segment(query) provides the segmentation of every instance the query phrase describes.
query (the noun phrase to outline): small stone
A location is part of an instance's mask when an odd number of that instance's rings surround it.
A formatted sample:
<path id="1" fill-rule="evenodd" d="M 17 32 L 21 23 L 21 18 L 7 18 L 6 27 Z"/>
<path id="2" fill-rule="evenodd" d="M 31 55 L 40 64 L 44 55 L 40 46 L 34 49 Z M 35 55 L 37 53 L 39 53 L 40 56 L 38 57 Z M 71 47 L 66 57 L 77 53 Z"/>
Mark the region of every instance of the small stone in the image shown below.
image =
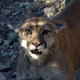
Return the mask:
<path id="1" fill-rule="evenodd" d="M 10 57 L 14 55 L 14 51 L 12 49 L 9 55 Z"/>
<path id="2" fill-rule="evenodd" d="M 14 9 L 15 6 L 9 6 L 9 9 Z"/>
<path id="3" fill-rule="evenodd" d="M 55 7 L 52 5 L 53 6 L 44 8 L 44 14 L 49 18 L 53 16 L 54 16 L 55 12 Z"/>
<path id="4" fill-rule="evenodd" d="M 25 6 L 30 6 L 30 3 L 29 2 L 25 2 L 24 5 Z"/>
<path id="5" fill-rule="evenodd" d="M 18 56 L 16 55 L 14 55 L 10 58 L 13 60 Z"/>
<path id="6" fill-rule="evenodd" d="M 57 9 L 59 9 L 61 5 L 59 4 L 61 3 L 55 3 L 56 10 Z"/>
<path id="7" fill-rule="evenodd" d="M 9 64 L 10 63 L 6 63 L 4 64 L 0 64 L 0 71 L 2 72 L 6 72 L 11 70 L 11 68 Z"/>
<path id="8" fill-rule="evenodd" d="M 8 53 L 3 50 L 1 50 L 1 55 L 4 57 L 8 55 Z"/>
<path id="9" fill-rule="evenodd" d="M 0 35 L 0 45 L 2 45 L 4 41 L 3 37 Z"/>
<path id="10" fill-rule="evenodd" d="M 23 2 L 19 4 L 20 9 L 21 8 L 25 5 L 24 4 Z"/>
<path id="11" fill-rule="evenodd" d="M 14 16 L 20 13 L 22 11 L 17 11 L 11 14 L 13 15 Z"/>
<path id="12" fill-rule="evenodd" d="M 1 22 L 1 26 L 4 26 L 5 24 L 5 22 Z"/>
<path id="13" fill-rule="evenodd" d="M 29 9 L 31 5 L 29 2 L 25 2 L 24 5 L 26 9 Z"/>
<path id="14" fill-rule="evenodd" d="M 14 16 L 10 16 L 10 19 L 14 18 L 12 17 Z"/>
<path id="15" fill-rule="evenodd" d="M 2 45 L 9 45 L 9 41 L 8 40 L 4 40 L 4 44 Z"/>
<path id="16" fill-rule="evenodd" d="M 11 12 L 11 10 L 7 9 L 3 9 L 2 12 L 5 16 L 8 16 Z"/>
<path id="17" fill-rule="evenodd" d="M 5 76 L 0 72 L 0 80 L 6 80 Z"/>
<path id="18" fill-rule="evenodd" d="M 15 72 L 11 75 L 14 79 L 16 76 L 17 72 Z"/>

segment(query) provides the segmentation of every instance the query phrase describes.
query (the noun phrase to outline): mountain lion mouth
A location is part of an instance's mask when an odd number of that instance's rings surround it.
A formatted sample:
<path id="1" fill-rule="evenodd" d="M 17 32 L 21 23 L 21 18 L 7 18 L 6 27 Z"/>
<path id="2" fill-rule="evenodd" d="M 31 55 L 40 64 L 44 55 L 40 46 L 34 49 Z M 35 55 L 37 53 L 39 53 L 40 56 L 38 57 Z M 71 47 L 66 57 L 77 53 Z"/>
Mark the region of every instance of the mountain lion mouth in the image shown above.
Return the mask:
<path id="1" fill-rule="evenodd" d="M 31 50 L 32 54 L 40 54 L 41 56 L 42 53 L 43 52 L 37 49 L 33 49 L 35 50 Z"/>

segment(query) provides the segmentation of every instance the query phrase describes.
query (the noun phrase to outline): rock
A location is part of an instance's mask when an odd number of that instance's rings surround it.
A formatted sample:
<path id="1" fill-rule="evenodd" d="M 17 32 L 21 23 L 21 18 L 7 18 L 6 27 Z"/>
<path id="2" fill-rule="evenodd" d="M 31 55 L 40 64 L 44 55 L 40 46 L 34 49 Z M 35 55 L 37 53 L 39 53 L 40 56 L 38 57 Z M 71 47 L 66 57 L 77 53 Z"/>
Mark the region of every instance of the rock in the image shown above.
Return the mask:
<path id="1" fill-rule="evenodd" d="M 14 16 L 20 13 L 22 11 L 17 11 L 11 14 L 13 15 Z"/>
<path id="2" fill-rule="evenodd" d="M 0 80 L 6 80 L 5 76 L 0 72 Z"/>
<path id="3" fill-rule="evenodd" d="M 21 8 L 25 5 L 24 4 L 22 1 L 19 5 L 20 9 Z"/>
<path id="4" fill-rule="evenodd" d="M 7 8 L 12 9 L 16 8 L 14 7 L 16 6 L 10 6 Z"/>
<path id="5" fill-rule="evenodd" d="M 8 55 L 8 53 L 3 50 L 1 50 L 1 54 L 3 58 L 4 57 Z"/>
<path id="6" fill-rule="evenodd" d="M 24 5 L 25 6 L 30 6 L 30 3 L 29 2 L 25 2 Z"/>
<path id="7" fill-rule="evenodd" d="M 11 78 L 15 78 L 17 73 L 18 72 L 14 72 L 11 76 L 13 77 Z"/>
<path id="8" fill-rule="evenodd" d="M 53 6 L 44 8 L 44 15 L 45 15 L 49 18 L 53 16 L 54 16 L 55 12 L 55 7 L 52 5 Z"/>
<path id="9" fill-rule="evenodd" d="M 34 0 L 26 0 L 29 2 L 34 2 Z"/>
<path id="10" fill-rule="evenodd" d="M 78 80 L 80 80 L 80 69 L 76 71 L 75 75 L 77 79 Z"/>
<path id="11" fill-rule="evenodd" d="M 54 1 L 56 0 L 45 0 L 47 5 L 48 4 L 55 2 Z"/>
<path id="12" fill-rule="evenodd" d="M 29 9 L 31 5 L 29 2 L 25 2 L 24 5 L 26 9 Z"/>
<path id="13" fill-rule="evenodd" d="M 59 9 L 61 5 L 58 1 L 56 4 L 55 2 L 55 8 L 58 9 Z"/>
<path id="14" fill-rule="evenodd" d="M 28 2 L 21 2 L 19 6 L 20 8 L 24 8 L 23 7 L 27 9 L 32 5 Z"/>
<path id="15" fill-rule="evenodd" d="M 12 50 L 11 50 L 9 55 L 10 57 L 14 55 L 14 51 Z"/>
<path id="16" fill-rule="evenodd" d="M 11 70 L 11 68 L 9 64 L 10 63 L 6 63 L 4 64 L 0 63 L 0 72 L 6 72 Z"/>
<path id="17" fill-rule="evenodd" d="M 3 18 L 4 16 L 2 12 L 0 15 L 0 18 Z M 0 26 L 1 26 L 1 25 L 0 24 Z"/>
<path id="18" fill-rule="evenodd" d="M 11 58 L 11 60 L 13 60 L 17 58 L 17 55 L 13 55 Z"/>
<path id="19" fill-rule="evenodd" d="M 2 12 L 5 16 L 9 15 L 11 12 L 11 10 L 7 9 L 3 9 Z"/>
<path id="20" fill-rule="evenodd" d="M 4 42 L 4 40 L 2 36 L 0 34 L 0 44 L 1 46 Z"/>
<path id="21" fill-rule="evenodd" d="M 12 19 L 14 17 L 12 15 L 8 18 Z"/>
<path id="22" fill-rule="evenodd" d="M 4 26 L 5 24 L 6 23 L 2 21 L 0 24 L 2 25 L 0 26 Z"/>
<path id="23" fill-rule="evenodd" d="M 1 50 L 7 51 L 9 49 L 8 40 L 4 40 L 4 44 L 2 46 L 3 49 Z"/>

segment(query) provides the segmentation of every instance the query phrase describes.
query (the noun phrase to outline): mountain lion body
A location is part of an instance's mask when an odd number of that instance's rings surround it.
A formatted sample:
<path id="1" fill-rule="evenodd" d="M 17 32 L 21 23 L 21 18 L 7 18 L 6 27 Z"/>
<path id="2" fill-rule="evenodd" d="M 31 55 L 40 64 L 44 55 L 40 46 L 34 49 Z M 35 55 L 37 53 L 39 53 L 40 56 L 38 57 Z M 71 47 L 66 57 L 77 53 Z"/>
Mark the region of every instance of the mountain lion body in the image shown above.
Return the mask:
<path id="1" fill-rule="evenodd" d="M 76 80 L 75 78 L 74 71 L 80 67 L 80 0 L 72 0 L 70 4 L 58 15 L 51 21 L 47 20 L 43 18 L 38 17 L 34 17 L 27 20 L 23 23 L 19 29 L 19 40 L 21 45 L 21 49 L 19 55 L 17 69 L 17 79 L 15 80 L 36 80 L 40 79 L 47 80 Z"/>

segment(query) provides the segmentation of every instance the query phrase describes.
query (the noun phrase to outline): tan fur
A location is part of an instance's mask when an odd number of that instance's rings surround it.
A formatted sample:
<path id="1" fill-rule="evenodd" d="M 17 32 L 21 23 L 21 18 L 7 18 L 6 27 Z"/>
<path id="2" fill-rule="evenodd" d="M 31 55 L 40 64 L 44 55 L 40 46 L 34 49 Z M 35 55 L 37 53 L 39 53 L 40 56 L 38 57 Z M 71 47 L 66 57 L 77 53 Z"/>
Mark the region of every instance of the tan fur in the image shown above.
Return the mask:
<path id="1" fill-rule="evenodd" d="M 67 23 L 67 27 L 58 34 L 59 37 L 58 38 L 60 37 L 62 40 L 60 41 L 60 38 L 59 40 L 60 42 L 59 43 L 61 49 L 66 48 L 64 46 L 67 44 L 69 44 L 66 46 L 70 49 L 68 50 L 71 58 L 74 65 L 75 70 L 76 69 L 80 67 L 80 63 L 79 65 L 80 61 L 80 48 L 79 50 L 80 42 L 80 13 L 79 15 L 80 11 L 80 7 L 79 9 L 80 4 L 80 0 L 72 0 L 70 4 L 58 15 L 54 18 L 57 22 L 57 20 L 61 22 L 66 22 Z M 64 45 L 65 44 L 61 42 L 65 42 L 67 43 Z M 63 38 L 64 35 L 64 40 Z"/>
<path id="2" fill-rule="evenodd" d="M 44 79 L 42 80 L 76 80 L 75 77 L 74 73 L 76 69 L 79 69 L 80 65 L 80 12 L 80 0 L 72 0 L 70 4 L 58 15 L 51 21 L 49 21 L 45 19 L 37 17 L 34 17 L 27 20 L 21 25 L 19 32 L 19 39 L 20 43 L 24 42 L 25 43 L 20 45 L 22 46 L 19 55 L 18 61 L 17 74 L 17 79 L 15 80 L 36 80 L 42 78 Z M 31 56 L 29 51 L 27 50 L 35 47 L 31 44 L 33 43 L 35 43 L 35 42 L 39 43 L 43 43 L 40 45 L 47 45 L 47 47 L 46 48 L 42 46 L 38 49 L 41 49 L 43 51 L 42 55 L 38 55 L 33 57 Z M 25 31 L 26 28 L 30 29 L 29 25 L 30 26 L 34 27 L 33 34 L 29 35 L 26 34 Z M 45 30 L 45 28 L 43 27 L 45 27 L 49 30 L 50 30 L 49 34 L 45 36 L 45 37 L 41 34 L 43 30 Z M 55 25 L 58 24 L 63 24 L 66 23 L 67 25 L 67 26 L 60 29 L 56 28 Z M 30 44 L 30 45 L 26 45 L 28 41 Z M 29 46 L 32 45 L 32 47 Z M 29 75 L 29 79 L 28 77 Z"/>

